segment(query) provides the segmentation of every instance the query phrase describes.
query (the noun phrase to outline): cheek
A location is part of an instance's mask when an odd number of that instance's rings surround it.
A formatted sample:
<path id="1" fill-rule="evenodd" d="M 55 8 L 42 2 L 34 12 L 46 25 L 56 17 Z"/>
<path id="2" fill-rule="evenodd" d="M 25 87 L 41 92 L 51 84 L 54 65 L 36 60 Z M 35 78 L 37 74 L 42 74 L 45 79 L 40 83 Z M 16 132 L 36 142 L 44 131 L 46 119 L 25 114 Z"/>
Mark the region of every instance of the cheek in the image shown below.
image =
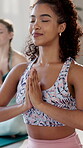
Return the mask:
<path id="1" fill-rule="evenodd" d="M 9 35 L 5 34 L 4 37 L 5 40 L 9 40 L 10 36 L 9 38 Z"/>
<path id="2" fill-rule="evenodd" d="M 43 27 L 43 30 L 45 34 L 53 34 L 55 29 L 56 28 L 52 25 L 47 25 Z"/>
<path id="3" fill-rule="evenodd" d="M 0 37 L 5 40 L 7 38 L 6 35 L 2 34 Z"/>
<path id="4" fill-rule="evenodd" d="M 5 42 L 9 42 L 10 38 L 11 37 L 7 34 L 4 34 L 2 37 L 2 38 L 4 41 Z"/>
<path id="5" fill-rule="evenodd" d="M 54 26 L 52 26 L 49 31 L 49 35 L 52 36 L 57 36 L 58 34 L 58 28 L 57 28 Z"/>

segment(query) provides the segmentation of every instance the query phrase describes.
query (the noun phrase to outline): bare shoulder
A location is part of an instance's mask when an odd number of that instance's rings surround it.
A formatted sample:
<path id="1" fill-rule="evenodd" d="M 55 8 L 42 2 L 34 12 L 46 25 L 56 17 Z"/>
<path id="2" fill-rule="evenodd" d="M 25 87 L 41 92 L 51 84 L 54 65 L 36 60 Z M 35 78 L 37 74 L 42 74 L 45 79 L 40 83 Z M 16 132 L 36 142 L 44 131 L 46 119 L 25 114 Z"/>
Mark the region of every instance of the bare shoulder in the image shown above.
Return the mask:
<path id="1" fill-rule="evenodd" d="M 13 84 L 14 85 L 14 84 L 16 85 L 19 81 L 21 77 L 28 66 L 28 63 L 22 63 L 15 66 L 10 70 L 9 74 L 7 76 L 3 84 L 4 84 L 5 87 L 5 86 L 10 84 L 10 85 Z M 5 85 L 5 84 L 7 84 Z"/>
<path id="2" fill-rule="evenodd" d="M 72 62 L 69 73 L 72 83 L 74 81 L 79 81 L 83 79 L 83 65 L 80 64 L 76 62 Z"/>
<path id="3" fill-rule="evenodd" d="M 14 66 L 20 63 L 27 62 L 28 61 L 24 54 L 15 50 L 13 50 L 13 58 L 12 56 L 13 63 L 12 61 L 13 65 Z"/>
<path id="4" fill-rule="evenodd" d="M 1 100 L 0 103 L 1 106 L 5 105 L 9 104 L 8 103 L 11 99 L 16 93 L 17 91 L 17 87 L 21 77 L 26 69 L 28 65 L 26 64 L 28 63 L 22 63 L 24 64 L 15 65 L 17 66 L 13 67 L 7 76 L 5 80 L 0 89 L 0 98 L 5 98 Z"/>
<path id="5" fill-rule="evenodd" d="M 70 67 L 69 76 L 69 83 L 72 87 L 73 85 L 74 95 L 76 99 L 76 105 L 78 109 L 83 110 L 83 65 L 79 64 L 75 62 L 73 62 Z"/>
<path id="6" fill-rule="evenodd" d="M 79 73 L 83 73 L 83 65 L 76 62 L 73 62 L 71 65 L 70 69 L 73 73 L 77 73 L 75 72 Z"/>
<path id="7" fill-rule="evenodd" d="M 12 68 L 11 72 L 9 73 L 15 75 L 17 78 L 17 74 L 20 80 L 20 76 L 21 77 L 23 73 L 26 69 L 28 67 L 28 63 L 27 62 L 23 63 L 18 64 Z"/>
<path id="8" fill-rule="evenodd" d="M 2 85 L 2 89 L 4 86 L 5 89 L 9 88 L 9 89 L 13 88 L 12 89 L 17 86 L 18 83 L 20 79 L 27 67 L 28 66 L 27 63 L 21 63 L 23 64 L 19 64 L 13 67 L 7 76 L 3 84 Z M 12 86 L 11 87 L 11 88 L 8 87 Z"/>

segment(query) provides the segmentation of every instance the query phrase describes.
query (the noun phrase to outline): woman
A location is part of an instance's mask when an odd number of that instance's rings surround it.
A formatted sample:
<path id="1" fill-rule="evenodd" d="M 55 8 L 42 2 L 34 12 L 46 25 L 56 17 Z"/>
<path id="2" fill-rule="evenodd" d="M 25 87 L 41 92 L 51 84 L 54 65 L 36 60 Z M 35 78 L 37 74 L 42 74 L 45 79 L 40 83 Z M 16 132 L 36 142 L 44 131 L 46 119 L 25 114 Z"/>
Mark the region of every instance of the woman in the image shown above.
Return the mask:
<path id="1" fill-rule="evenodd" d="M 11 44 L 14 34 L 14 31 L 13 26 L 9 21 L 2 19 L 0 19 L 0 84 L 1 86 L 3 82 L 11 69 L 16 65 L 20 63 L 26 62 L 27 60 L 23 54 L 12 49 Z M 18 134 L 22 135 L 20 134 L 24 134 L 26 133 L 26 129 L 21 115 L 19 115 L 19 116 L 12 119 L 4 122 L 2 123 L 0 123 L 0 136 L 13 135 Z M 8 105 L 14 105 L 16 101 L 16 100 L 14 97 Z M 23 127 L 21 130 L 21 126 L 19 129 L 19 121 L 20 123 Z M 18 126 L 18 130 L 16 132 L 16 128 L 15 126 L 17 125 Z M 4 127 L 4 131 L 3 129 Z M 15 124 L 16 122 L 16 125 Z"/>
<path id="2" fill-rule="evenodd" d="M 27 61 L 25 57 L 22 53 L 18 52 L 17 51 L 12 49 L 11 44 L 11 42 L 13 38 L 14 34 L 14 30 L 12 24 L 6 20 L 0 19 L 0 72 L 2 75 L 2 81 L 4 81 L 5 77 L 12 68 L 16 65 L 20 63 L 25 62 Z M 0 85 L 2 83 L 1 81 Z"/>
<path id="3" fill-rule="evenodd" d="M 29 64 L 24 64 L 17 66 L 10 72 L 9 76 L 6 80 L 1 89 L 0 97 L 5 99 L 0 101 L 0 106 L 2 106 L 0 113 L 1 118 L 0 119 L 1 121 L 6 120 L 15 116 L 21 113 L 23 113 L 24 122 L 26 123 L 27 131 L 29 136 L 27 148 L 71 148 L 83 148 L 75 132 L 75 128 L 83 130 L 83 98 L 82 100 L 83 92 L 83 84 L 82 80 L 83 72 L 83 66 L 79 65 L 74 61 L 78 53 L 79 49 L 79 39 L 82 35 L 82 32 L 80 28 L 78 28 L 77 21 L 77 14 L 74 7 L 72 2 L 69 0 L 38 0 L 37 3 L 33 6 L 30 18 L 30 32 L 34 44 L 31 43 L 29 47 L 30 51 L 27 51 L 28 56 L 30 56 L 30 59 L 35 59 Z M 11 98 L 14 94 L 17 89 L 17 105 L 8 108 L 3 106 L 7 105 Z M 4 113 L 2 117 L 2 113 Z"/>

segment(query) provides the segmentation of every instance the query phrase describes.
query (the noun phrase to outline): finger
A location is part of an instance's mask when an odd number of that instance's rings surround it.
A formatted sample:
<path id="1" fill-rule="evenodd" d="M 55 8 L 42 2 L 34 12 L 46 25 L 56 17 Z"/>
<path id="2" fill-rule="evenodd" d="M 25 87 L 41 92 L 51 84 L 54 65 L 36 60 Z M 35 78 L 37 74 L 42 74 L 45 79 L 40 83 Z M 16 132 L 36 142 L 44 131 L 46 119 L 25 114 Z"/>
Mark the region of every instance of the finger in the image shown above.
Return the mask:
<path id="1" fill-rule="evenodd" d="M 32 80 L 32 83 L 34 83 L 35 79 L 35 71 L 34 67 L 31 71 L 30 76 Z"/>
<path id="2" fill-rule="evenodd" d="M 39 82 L 39 80 L 37 70 L 35 70 L 36 81 Z"/>
<path id="3" fill-rule="evenodd" d="M 29 91 L 31 92 L 33 90 L 33 86 L 32 79 L 29 75 Z"/>
<path id="4" fill-rule="evenodd" d="M 32 78 L 33 80 L 37 80 L 38 78 L 37 70 L 35 69 L 33 69 L 32 72 Z"/>
<path id="5" fill-rule="evenodd" d="M 26 81 L 26 90 L 29 91 L 29 77 Z"/>
<path id="6" fill-rule="evenodd" d="M 33 68 L 31 72 L 31 76 L 30 74 L 31 80 L 31 86 L 32 84 L 31 88 L 32 86 L 34 90 L 35 89 L 39 86 L 38 83 L 39 82 L 38 77 L 37 70 Z"/>
<path id="7" fill-rule="evenodd" d="M 34 68 L 32 76 L 33 77 L 32 80 L 32 84 L 34 89 L 36 89 L 37 85 L 38 85 L 37 72 Z"/>
<path id="8" fill-rule="evenodd" d="M 29 77 L 30 79 L 31 77 L 33 83 L 34 79 L 34 69 L 31 69 L 31 71 Z"/>

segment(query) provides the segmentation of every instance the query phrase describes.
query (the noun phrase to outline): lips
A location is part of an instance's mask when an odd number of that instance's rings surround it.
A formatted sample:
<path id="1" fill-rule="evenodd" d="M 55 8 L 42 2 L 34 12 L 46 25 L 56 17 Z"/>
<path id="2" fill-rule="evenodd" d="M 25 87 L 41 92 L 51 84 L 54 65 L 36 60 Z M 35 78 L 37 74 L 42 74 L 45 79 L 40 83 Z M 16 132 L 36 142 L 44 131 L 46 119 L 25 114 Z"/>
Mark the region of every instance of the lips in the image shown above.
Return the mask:
<path id="1" fill-rule="evenodd" d="M 33 35 L 32 33 L 33 37 L 39 37 L 43 35 L 42 33 L 33 33 Z"/>

